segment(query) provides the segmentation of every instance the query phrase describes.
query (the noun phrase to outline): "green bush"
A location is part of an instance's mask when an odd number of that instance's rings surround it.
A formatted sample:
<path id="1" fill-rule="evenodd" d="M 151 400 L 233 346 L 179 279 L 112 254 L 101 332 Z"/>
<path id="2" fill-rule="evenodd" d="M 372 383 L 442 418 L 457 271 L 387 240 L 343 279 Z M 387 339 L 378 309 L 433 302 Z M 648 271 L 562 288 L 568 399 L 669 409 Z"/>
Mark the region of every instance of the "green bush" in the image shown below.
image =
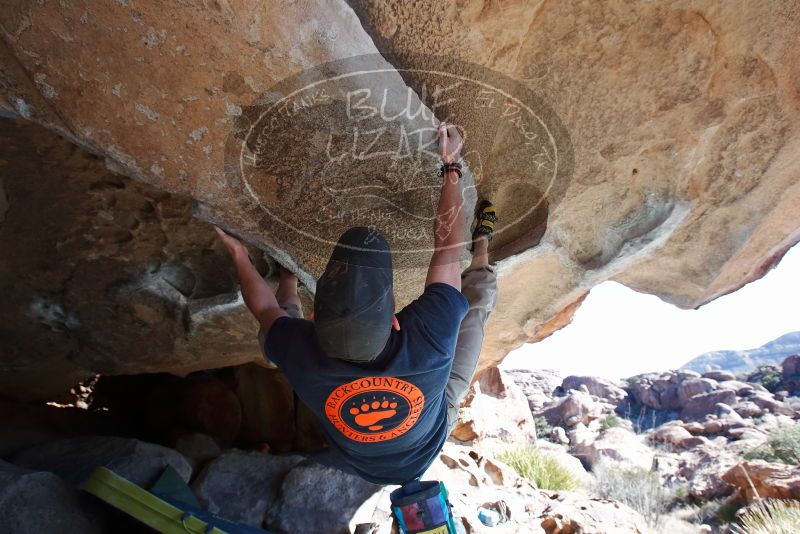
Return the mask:
<path id="1" fill-rule="evenodd" d="M 770 365 L 765 365 L 759 367 L 754 371 L 746 376 L 744 381 L 754 383 L 759 383 L 769 391 L 774 393 L 781 382 L 782 377 L 780 368 Z"/>
<path id="2" fill-rule="evenodd" d="M 519 475 L 533 483 L 539 489 L 556 491 L 561 490 L 573 490 L 578 488 L 579 484 L 573 474 L 551 457 L 545 455 L 531 445 L 525 445 L 504 451 L 498 455 L 498 459 L 513 468 Z"/>
<path id="3" fill-rule="evenodd" d="M 624 426 L 623 425 L 622 421 L 616 416 L 612 414 L 607 416 L 600 421 L 600 431 L 603 432 L 611 428 Z"/>
<path id="4" fill-rule="evenodd" d="M 549 424 L 544 416 L 539 416 L 534 418 L 535 427 L 536 435 L 538 439 L 548 439 L 553 428 L 552 425 Z"/>
<path id="5" fill-rule="evenodd" d="M 732 530 L 734 534 L 797 534 L 800 530 L 800 502 L 784 500 L 763 500 L 757 502 L 741 515 L 738 525 L 734 526 Z"/>
<path id="6" fill-rule="evenodd" d="M 661 526 L 670 503 L 673 499 L 670 491 L 661 483 L 658 474 L 639 467 L 629 467 L 611 462 L 602 462 L 592 468 L 596 479 L 594 490 L 599 497 L 616 500 L 622 502 L 641 514 L 651 528 L 657 529 Z"/>
<path id="7" fill-rule="evenodd" d="M 689 490 L 684 486 L 678 486 L 674 488 L 673 495 L 674 499 L 678 501 L 687 501 L 689 496 Z"/>
<path id="8" fill-rule="evenodd" d="M 775 463 L 783 463 L 789 465 L 796 465 L 800 464 L 800 426 L 774 428 L 765 443 L 746 452 L 744 458 L 748 460 L 759 459 Z"/>

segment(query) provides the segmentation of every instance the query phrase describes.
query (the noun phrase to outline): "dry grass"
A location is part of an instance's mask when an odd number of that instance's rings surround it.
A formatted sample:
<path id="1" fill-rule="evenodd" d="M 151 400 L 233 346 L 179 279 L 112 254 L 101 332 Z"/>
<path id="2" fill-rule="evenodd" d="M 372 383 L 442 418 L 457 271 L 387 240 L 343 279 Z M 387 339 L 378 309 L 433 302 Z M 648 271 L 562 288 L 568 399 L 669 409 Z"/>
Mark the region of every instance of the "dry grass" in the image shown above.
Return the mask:
<path id="1" fill-rule="evenodd" d="M 541 453 L 534 447 L 530 445 L 523 445 L 499 453 L 497 458 L 511 467 L 521 476 L 531 482 L 539 489 L 556 491 L 561 490 L 571 491 L 579 488 L 579 483 L 572 474 L 554 459 Z"/>
<path id="2" fill-rule="evenodd" d="M 620 501 L 641 514 L 651 528 L 657 529 L 661 527 L 666 513 L 673 498 L 671 492 L 663 486 L 657 474 L 641 468 L 624 466 L 613 462 L 603 462 L 593 467 L 593 472 L 596 478 L 594 490 L 599 497 Z"/>
<path id="3" fill-rule="evenodd" d="M 739 523 L 732 528 L 733 534 L 796 534 L 800 532 L 800 502 L 784 500 L 762 500 L 753 505 L 740 516 Z"/>

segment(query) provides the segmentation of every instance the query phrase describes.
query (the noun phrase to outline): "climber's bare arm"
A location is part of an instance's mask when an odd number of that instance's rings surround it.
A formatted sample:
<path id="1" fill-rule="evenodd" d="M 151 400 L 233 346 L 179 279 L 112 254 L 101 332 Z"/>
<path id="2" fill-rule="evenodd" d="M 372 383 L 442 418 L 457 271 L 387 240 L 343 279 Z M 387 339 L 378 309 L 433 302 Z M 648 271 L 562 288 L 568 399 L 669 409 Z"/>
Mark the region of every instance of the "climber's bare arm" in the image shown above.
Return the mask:
<path id="1" fill-rule="evenodd" d="M 461 287 L 461 275 L 460 259 L 465 231 L 466 219 L 463 209 L 462 190 L 457 173 L 453 171 L 445 172 L 436 218 L 434 224 L 434 238 L 435 250 L 430 263 L 426 280 L 426 286 L 436 282 L 449 284 L 460 291 Z M 446 163 L 459 161 L 463 141 L 457 129 L 453 126 L 448 126 L 442 123 L 439 128 L 439 148 L 442 161 Z"/>
<path id="2" fill-rule="evenodd" d="M 288 315 L 280 308 L 273 291 L 258 272 L 250 260 L 247 250 L 241 242 L 218 228 L 215 228 L 220 238 L 224 243 L 234 262 L 240 282 L 242 295 L 246 305 L 258 321 L 263 331 L 268 332 L 275 320 L 280 317 Z"/>

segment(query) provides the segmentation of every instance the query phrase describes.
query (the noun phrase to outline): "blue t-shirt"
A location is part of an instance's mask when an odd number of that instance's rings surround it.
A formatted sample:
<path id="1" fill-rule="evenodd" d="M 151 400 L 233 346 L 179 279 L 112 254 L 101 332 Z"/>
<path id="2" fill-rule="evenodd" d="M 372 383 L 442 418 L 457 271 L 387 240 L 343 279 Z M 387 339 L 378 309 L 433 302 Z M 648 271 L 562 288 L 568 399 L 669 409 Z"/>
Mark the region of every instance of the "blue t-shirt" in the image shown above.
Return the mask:
<path id="1" fill-rule="evenodd" d="M 315 413 L 331 445 L 356 472 L 365 479 L 378 484 L 399 484 L 420 476 L 435 459 L 447 436 L 447 407 L 445 389 L 449 377 L 460 324 L 468 309 L 467 299 L 451 285 L 436 283 L 426 287 L 424 294 L 397 314 L 401 329 L 392 331 L 386 347 L 377 359 L 366 364 L 352 364 L 326 355 L 319 347 L 313 323 L 306 320 L 283 317 L 276 320 L 267 335 L 264 348 L 269 357 L 284 373 L 298 395 Z"/>

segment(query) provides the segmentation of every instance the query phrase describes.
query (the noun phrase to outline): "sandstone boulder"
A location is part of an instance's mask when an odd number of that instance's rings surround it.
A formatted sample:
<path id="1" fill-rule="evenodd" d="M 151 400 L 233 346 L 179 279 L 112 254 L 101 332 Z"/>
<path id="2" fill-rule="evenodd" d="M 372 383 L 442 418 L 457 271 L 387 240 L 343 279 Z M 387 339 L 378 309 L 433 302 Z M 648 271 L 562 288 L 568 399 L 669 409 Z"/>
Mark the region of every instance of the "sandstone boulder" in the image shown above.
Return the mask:
<path id="1" fill-rule="evenodd" d="M 715 418 L 719 418 L 726 427 L 730 427 L 733 424 L 740 424 L 744 421 L 743 417 L 736 412 L 730 405 L 724 403 L 720 403 L 714 406 L 714 413 L 707 415 L 704 420 L 707 420 Z"/>
<path id="2" fill-rule="evenodd" d="M 270 507 L 265 524 L 268 528 L 286 532 L 301 532 L 311 534 L 324 534 L 334 532 L 347 532 L 350 519 L 359 507 L 372 496 L 381 490 L 381 486 L 369 483 L 358 477 L 308 460 L 293 467 L 282 480 L 278 500 Z"/>
<path id="3" fill-rule="evenodd" d="M 762 431 L 756 428 L 748 427 L 743 427 L 741 428 L 732 428 L 727 431 L 726 435 L 733 440 L 746 440 L 750 442 L 761 443 L 767 440 L 767 435 Z"/>
<path id="4" fill-rule="evenodd" d="M 0 16 L 6 35 L 0 55 L 3 76 L 0 110 L 46 126 L 105 159 L 109 167 L 166 191 L 195 199 L 197 215 L 222 224 L 291 266 L 312 286 L 330 248 L 330 239 L 347 226 L 376 220 L 376 210 L 388 210 L 380 229 L 394 228 L 404 209 L 424 206 L 410 229 L 424 248 L 431 246 L 430 220 L 436 197 L 434 172 L 422 173 L 414 183 L 375 174 L 373 162 L 325 159 L 326 133 L 344 133 L 336 140 L 353 141 L 341 100 L 300 109 L 319 135 L 300 148 L 289 140 L 299 132 L 284 122 L 287 143 L 271 143 L 261 159 L 246 150 L 249 126 L 265 107 L 292 93 L 281 81 L 329 61 L 381 53 L 388 81 L 367 88 L 409 98 L 461 124 L 468 133 L 468 159 L 479 188 L 490 193 L 508 222 L 493 251 L 500 261 L 500 305 L 489 323 L 481 367 L 495 364 L 522 342 L 542 339 L 567 322 L 591 287 L 610 278 L 690 309 L 762 276 L 797 239 L 798 183 L 791 169 L 800 145 L 797 133 L 795 11 L 758 3 L 720 8 L 716 3 L 625 6 L 547 3 L 534 10 L 523 2 L 442 11 L 434 1 L 415 4 L 414 9 L 383 3 L 308 0 L 283 6 L 266 18 L 253 0 L 151 8 L 120 1 L 86 9 L 80 4 L 13 0 Z M 231 277 L 201 298 L 191 283 L 196 272 L 175 249 L 137 256 L 150 262 L 126 261 L 141 232 L 131 218 L 118 218 L 115 210 L 57 201 L 58 211 L 100 215 L 116 222 L 85 234 L 72 227 L 68 232 L 81 246 L 70 249 L 64 260 L 81 257 L 73 274 L 19 292 L 7 310 L 36 309 L 36 318 L 20 326 L 6 365 L 15 394 L 45 396 L 92 372 L 186 371 L 252 361 L 258 353 Z M 536 120 L 525 115 L 527 127 L 547 123 L 535 132 L 489 114 L 503 107 L 493 90 L 476 107 L 474 99 L 435 104 L 436 63 L 419 50 L 470 62 L 463 75 L 490 68 L 489 85 L 528 97 L 535 91 Z M 399 306 L 420 293 L 427 257 L 404 261 L 396 284 Z M 356 199 L 319 184 L 318 177 L 335 175 L 336 184 L 391 191 L 390 198 Z M 254 187 L 237 172 L 236 153 L 262 165 Z M 523 133 L 542 141 L 539 165 L 519 165 L 529 140 Z M 125 281 L 111 308 L 96 306 L 121 270 Z M 14 244 L 21 220 L 0 227 L 3 250 Z M 154 241 L 169 242 L 179 229 L 168 223 L 166 233 L 153 232 Z M 81 238 L 107 233 L 99 252 Z M 139 211 L 149 226 L 159 217 L 146 215 L 155 203 L 143 202 Z M 294 229 L 321 220 L 314 238 Z M 3 195 L 11 200 L 4 216 L 11 221 L 19 195 Z M 451 35 L 453 27 L 471 29 L 463 39 Z M 15 259 L 8 272 L 29 272 Z M 206 232 L 201 248 L 212 249 L 212 235 Z M 411 132 L 420 121 L 397 121 Z M 24 169 L 15 167 L 13 175 L 27 179 Z M 340 62 L 324 70 L 335 75 Z M 163 266 L 151 273 L 141 265 Z"/>
<path id="5" fill-rule="evenodd" d="M 750 402 L 752 402 L 764 410 L 777 415 L 795 416 L 795 411 L 782 402 L 775 399 L 774 395 L 768 392 L 763 392 L 757 391 L 747 397 Z"/>
<path id="6" fill-rule="evenodd" d="M 610 461 L 650 470 L 653 462 L 653 451 L 643 443 L 637 435 L 625 429 L 617 427 L 608 429 L 595 439 L 585 436 L 581 437 L 573 435 L 570 442 L 570 453 L 579 458 L 588 469 L 602 461 Z"/>
<path id="7" fill-rule="evenodd" d="M 638 377 L 634 380 L 630 386 L 631 393 L 635 401 L 646 406 L 657 409 L 677 409 L 681 407 L 680 400 L 678 394 L 678 387 L 674 375 L 667 373 L 649 374 Z"/>
<path id="8" fill-rule="evenodd" d="M 127 438 L 91 436 L 58 440 L 27 449 L 13 456 L 10 461 L 25 468 L 52 472 L 69 482 L 76 485 L 81 484 L 97 466 L 104 466 L 132 482 L 143 487 L 148 487 L 158 479 L 165 467 L 170 466 L 186 481 L 190 479 L 192 472 L 191 464 L 177 451 L 162 446 Z"/>
<path id="9" fill-rule="evenodd" d="M 559 398 L 542 410 L 541 414 L 547 421 L 551 425 L 569 428 L 581 423 L 587 425 L 592 421 L 601 417 L 604 411 L 602 405 L 595 401 L 589 393 L 579 390 L 570 390 L 565 397 Z"/>
<path id="10" fill-rule="evenodd" d="M 526 443 L 535 441 L 536 437 L 535 425 L 524 393 L 504 372 L 495 367 L 486 370 L 472 386 L 466 400 L 466 405 L 460 410 L 459 421 L 451 435 L 461 441 L 484 440 L 497 440 L 509 443 Z"/>
<path id="11" fill-rule="evenodd" d="M 800 467 L 771 463 L 761 460 L 753 460 L 751 461 L 744 461 L 732 467 L 721 476 L 724 481 L 738 488 L 749 501 L 756 497 L 764 499 L 768 498 L 783 499 L 800 499 Z"/>
<path id="12" fill-rule="evenodd" d="M 71 533 L 100 534 L 105 532 L 105 519 L 101 510 L 96 509 L 84 495 L 54 474 L 48 472 L 32 471 L 0 461 L 0 523 L 3 532 L 19 534 L 54 534 L 67 532 Z"/>
<path id="13" fill-rule="evenodd" d="M 516 384 L 520 386 L 528 401 L 531 413 L 539 413 L 544 406 L 552 401 L 556 388 L 560 386 L 562 382 L 562 378 L 554 371 L 542 370 L 509 370 L 507 372 L 512 378 Z"/>
<path id="14" fill-rule="evenodd" d="M 718 390 L 707 393 L 699 394 L 689 398 L 683 406 L 681 412 L 681 420 L 696 420 L 701 419 L 707 415 L 716 413 L 716 405 L 721 404 L 731 407 L 736 403 L 736 394 L 730 390 Z"/>
<path id="15" fill-rule="evenodd" d="M 552 441 L 557 444 L 565 445 L 569 444 L 569 440 L 564 429 L 564 428 L 556 426 L 557 427 L 553 427 L 549 436 Z"/>
<path id="16" fill-rule="evenodd" d="M 2 278 L 5 291 L 0 307 L 0 319 L 7 329 L 0 352 L 0 387 L 6 396 L 24 399 L 48 399 L 69 389 L 77 382 L 97 374 L 153 373 L 168 370 L 181 375 L 198 370 L 246 362 L 258 358 L 257 325 L 242 304 L 232 266 L 209 226 L 191 217 L 191 198 L 169 195 L 162 190 L 107 171 L 102 160 L 32 123 L 0 119 L 0 157 L 4 162 L 2 187 L 14 204 L 0 226 L 0 248 L 17 251 L 5 257 Z M 266 273 L 261 254 L 252 252 L 258 266 Z"/>
<path id="17" fill-rule="evenodd" d="M 782 376 L 784 380 L 800 375 L 800 354 L 790 356 L 783 360 L 781 364 L 781 368 Z"/>
<path id="18" fill-rule="evenodd" d="M 720 381 L 717 386 L 721 389 L 729 389 L 735 392 L 739 396 L 744 396 L 748 395 L 755 389 L 754 385 L 744 382 L 737 380 L 728 380 L 724 381 Z"/>
<path id="19" fill-rule="evenodd" d="M 800 395 L 800 354 L 796 355 L 790 356 L 783 361 L 781 365 L 781 376 L 782 376 L 780 388 L 786 390 L 789 395 Z"/>
<path id="20" fill-rule="evenodd" d="M 547 534 L 562 534 L 588 532 L 612 532 L 622 534 L 643 534 L 648 531 L 645 521 L 639 514 L 628 507 L 617 502 L 603 499 L 589 499 L 565 492 L 553 493 L 547 506 L 539 515 L 541 529 Z"/>
<path id="21" fill-rule="evenodd" d="M 708 371 L 702 374 L 702 377 L 717 381 L 717 382 L 721 382 L 735 379 L 735 375 L 727 371 L 717 370 L 711 370 L 713 371 Z"/>
<path id="22" fill-rule="evenodd" d="M 627 393 L 621 388 L 609 380 L 596 377 L 571 375 L 565 378 L 561 385 L 561 389 L 565 392 L 578 389 L 582 386 L 585 386 L 590 394 L 608 401 L 616 405 L 627 397 Z"/>
<path id="23" fill-rule="evenodd" d="M 175 442 L 173 448 L 183 455 L 192 465 L 194 471 L 208 462 L 220 456 L 222 452 L 218 443 L 213 437 L 202 433 L 186 433 L 178 437 Z"/>
<path id="24" fill-rule="evenodd" d="M 740 401 L 731 407 L 735 410 L 736 414 L 737 413 L 744 418 L 751 418 L 758 417 L 762 416 L 765 412 L 765 410 L 752 401 Z"/>
<path id="25" fill-rule="evenodd" d="M 707 440 L 702 437 L 693 436 L 690 432 L 681 426 L 677 425 L 664 425 L 654 430 L 649 436 L 649 439 L 654 442 L 667 443 L 680 449 L 689 449 L 704 444 Z"/>
<path id="26" fill-rule="evenodd" d="M 257 527 L 261 526 L 270 507 L 274 505 L 278 498 L 281 485 L 288 472 L 306 458 L 296 455 L 283 456 L 241 451 L 233 449 L 227 451 L 204 468 L 192 484 L 192 489 L 205 509 L 229 520 Z"/>
<path id="27" fill-rule="evenodd" d="M 545 520 L 551 532 L 556 532 L 565 525 L 583 529 L 582 532 L 638 532 L 631 529 L 642 522 L 641 517 L 630 509 L 617 503 L 600 499 L 591 499 L 578 492 L 536 490 L 531 484 L 503 464 L 492 460 L 492 454 L 485 454 L 475 449 L 447 442 L 439 458 L 423 476 L 423 479 L 442 480 L 448 489 L 454 513 L 462 522 L 467 532 L 485 532 L 487 527 L 479 520 L 477 513 L 481 507 L 506 511 L 501 515 L 508 518 L 491 530 L 502 533 L 539 532 Z M 586 473 L 582 466 L 575 464 L 575 458 L 568 455 L 559 447 L 548 442 L 538 441 L 539 453 L 550 455 L 569 469 L 574 469 L 577 477 L 585 477 Z"/>
<path id="28" fill-rule="evenodd" d="M 716 389 L 717 389 L 718 385 L 716 381 L 706 378 L 690 378 L 679 383 L 677 392 L 679 400 L 680 406 L 685 406 L 689 399 L 697 395 L 707 393 Z"/>

